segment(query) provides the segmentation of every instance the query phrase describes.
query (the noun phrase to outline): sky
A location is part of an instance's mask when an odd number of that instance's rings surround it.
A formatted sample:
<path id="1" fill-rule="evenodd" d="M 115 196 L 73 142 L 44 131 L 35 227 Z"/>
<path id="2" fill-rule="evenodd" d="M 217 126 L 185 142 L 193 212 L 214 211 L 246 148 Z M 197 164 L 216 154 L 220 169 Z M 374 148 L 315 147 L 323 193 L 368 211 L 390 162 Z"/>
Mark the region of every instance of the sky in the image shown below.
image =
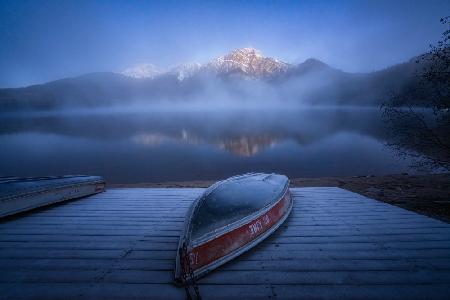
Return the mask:
<path id="1" fill-rule="evenodd" d="M 332 66 L 350 72 L 370 72 L 407 60 L 426 51 L 431 43 L 435 43 L 445 29 L 438 19 L 450 14 L 450 0 L 406 1 L 361 0 L 353 1 L 339 0 L 327 1 L 171 1 L 111 1 L 78 0 L 74 1 L 12 0 L 0 0 L 0 87 L 20 87 L 93 72 L 108 71 L 118 72 L 136 64 L 149 63 L 165 68 L 188 62 L 204 62 L 237 48 L 252 47 L 259 49 L 264 55 L 274 57 L 292 63 L 299 63 L 311 57 L 322 60 Z"/>

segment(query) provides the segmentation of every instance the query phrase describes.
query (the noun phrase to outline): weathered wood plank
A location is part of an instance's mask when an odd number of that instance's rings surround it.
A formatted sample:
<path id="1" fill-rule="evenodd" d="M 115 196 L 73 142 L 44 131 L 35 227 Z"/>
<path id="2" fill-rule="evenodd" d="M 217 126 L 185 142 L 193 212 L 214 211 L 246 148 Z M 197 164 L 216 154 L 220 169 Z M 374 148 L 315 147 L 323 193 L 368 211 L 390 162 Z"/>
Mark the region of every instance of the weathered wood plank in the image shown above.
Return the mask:
<path id="1" fill-rule="evenodd" d="M 374 270 L 368 271 L 334 271 L 330 272 L 326 271 L 280 271 L 271 270 L 257 271 L 227 271 L 223 270 L 220 272 L 214 272 L 199 280 L 199 284 L 262 284 L 269 283 L 273 285 L 281 284 L 304 285 L 337 285 L 341 284 L 354 285 L 372 285 L 389 284 L 393 285 L 402 284 L 416 285 L 431 284 L 450 284 L 450 271 L 446 270 L 435 270 L 431 271 L 427 270 L 411 271 L 378 271 Z M 135 274 L 134 271 L 123 271 L 121 270 L 116 273 L 123 277 L 117 276 L 116 280 L 128 280 L 131 282 L 141 283 L 147 271 L 140 271 Z"/>
<path id="2" fill-rule="evenodd" d="M 412 241 L 400 242 L 396 241 L 390 242 L 345 242 L 323 243 L 297 243 L 289 242 L 285 243 L 276 241 L 273 242 L 269 241 L 265 244 L 264 250 L 279 251 L 308 250 L 314 250 L 319 251 L 336 249 L 348 251 L 359 250 L 384 250 L 391 249 L 395 250 L 404 249 L 410 250 L 433 249 L 450 249 L 450 241 Z M 108 241 L 104 242 L 94 241 L 86 241 L 82 243 L 78 241 L 68 241 L 10 242 L 0 242 L 0 249 L 64 249 L 68 250 L 77 249 L 85 250 L 92 249 L 106 249 L 122 249 L 130 244 L 130 240 L 122 241 Z M 148 241 L 140 240 L 134 243 L 133 250 L 139 250 L 143 251 L 150 250 L 175 250 L 178 245 L 178 241 Z"/>
<path id="3" fill-rule="evenodd" d="M 450 261 L 447 259 L 431 258 L 430 257 L 417 259 L 387 259 L 383 260 L 363 259 L 333 259 L 327 258 L 319 260 L 302 259 L 290 260 L 235 260 L 220 267 L 220 270 L 260 271 L 263 270 L 310 272 L 308 271 L 369 271 L 373 270 L 378 271 L 390 271 L 439 270 L 450 271 Z M 0 259 L 0 270 L 95 270 L 102 268 L 132 270 L 166 271 L 171 272 L 174 267 L 174 263 L 173 259 L 162 260 L 144 259 L 131 259 L 129 258 L 116 261 L 109 259 L 97 259 L 69 258 L 71 259 L 43 258 L 39 259 L 33 258 L 21 258 L 5 259 Z"/>
<path id="4" fill-rule="evenodd" d="M 174 263 L 173 259 L 163 260 L 154 260 L 150 259 L 140 260 L 127 259 L 115 260 L 104 258 L 106 259 L 95 259 L 71 258 L 67 259 L 47 258 L 44 259 L 28 258 L 0 259 L 0 270 L 87 270 L 110 269 L 120 269 L 141 270 L 166 271 L 171 272 L 174 267 Z"/>
<path id="5" fill-rule="evenodd" d="M 175 286 L 166 284 L 134 284 L 130 286 L 129 284 L 117 284 L 97 282 L 83 283 L 72 282 L 72 283 L 0 283 L 0 294 L 6 299 L 100 299 L 184 299 L 185 295 L 183 289 L 176 288 Z"/>
<path id="6" fill-rule="evenodd" d="M 303 285 L 274 285 L 273 290 L 274 294 L 283 299 L 359 299 L 363 300 L 372 299 L 442 299 L 447 299 L 450 292 L 450 288 L 448 284 L 412 285 L 390 285 L 351 285 L 311 285 L 307 286 Z"/>

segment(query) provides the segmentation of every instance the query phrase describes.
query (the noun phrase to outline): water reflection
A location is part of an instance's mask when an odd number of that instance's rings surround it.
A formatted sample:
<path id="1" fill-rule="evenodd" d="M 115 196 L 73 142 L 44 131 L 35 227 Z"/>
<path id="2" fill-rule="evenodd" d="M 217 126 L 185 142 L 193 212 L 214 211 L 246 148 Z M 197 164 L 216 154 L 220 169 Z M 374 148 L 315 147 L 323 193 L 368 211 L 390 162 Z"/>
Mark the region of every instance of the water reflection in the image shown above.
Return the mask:
<path id="1" fill-rule="evenodd" d="M 279 140 L 275 137 L 266 135 L 256 136 L 239 136 L 226 138 L 207 140 L 204 139 L 183 129 L 180 134 L 171 136 L 158 133 L 145 133 L 136 135 L 131 138 L 132 141 L 138 144 L 150 146 L 159 146 L 164 143 L 173 142 L 183 144 L 198 145 L 202 143 L 214 145 L 221 149 L 222 149 L 239 156 L 250 157 L 255 155 L 267 148 L 275 145 Z"/>
<path id="2" fill-rule="evenodd" d="M 24 176 L 53 174 L 84 173 L 99 174 L 114 182 L 130 182 L 205 179 L 213 179 L 250 171 L 280 172 L 292 176 L 322 176 L 376 174 L 410 171 L 406 162 L 397 160 L 392 152 L 384 146 L 385 131 L 378 109 L 352 109 L 316 108 L 306 109 L 204 111 L 181 112 L 107 113 L 19 116 L 2 116 L 0 120 L 0 141 L 3 146 L 0 153 L 5 159 L 0 163 L 1 175 L 17 175 Z"/>

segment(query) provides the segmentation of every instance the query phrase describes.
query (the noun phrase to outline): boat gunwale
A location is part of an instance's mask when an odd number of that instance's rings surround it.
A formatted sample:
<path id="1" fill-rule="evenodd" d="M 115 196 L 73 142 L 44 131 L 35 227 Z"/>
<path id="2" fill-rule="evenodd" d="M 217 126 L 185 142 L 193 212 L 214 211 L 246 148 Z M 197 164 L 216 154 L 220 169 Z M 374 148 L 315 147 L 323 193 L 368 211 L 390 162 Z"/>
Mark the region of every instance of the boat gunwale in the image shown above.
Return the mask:
<path id="1" fill-rule="evenodd" d="M 6 202 L 15 200 L 19 198 L 28 197 L 35 195 L 49 193 L 55 191 L 64 189 L 90 185 L 104 184 L 106 187 L 106 181 L 102 177 L 98 177 L 97 179 L 90 181 L 87 180 L 85 181 L 73 183 L 68 183 L 58 186 L 51 186 L 43 187 L 40 189 L 24 191 L 24 192 L 16 194 L 10 194 L 0 198 L 0 202 Z M 104 190 L 104 186 L 102 190 Z"/>
<path id="2" fill-rule="evenodd" d="M 37 181 L 42 181 L 60 179 L 66 179 L 82 177 L 100 177 L 102 176 L 92 175 L 63 175 L 61 176 L 45 176 L 29 177 L 9 176 L 1 176 L 0 179 L 0 184 L 2 184 L 14 182 Z"/>

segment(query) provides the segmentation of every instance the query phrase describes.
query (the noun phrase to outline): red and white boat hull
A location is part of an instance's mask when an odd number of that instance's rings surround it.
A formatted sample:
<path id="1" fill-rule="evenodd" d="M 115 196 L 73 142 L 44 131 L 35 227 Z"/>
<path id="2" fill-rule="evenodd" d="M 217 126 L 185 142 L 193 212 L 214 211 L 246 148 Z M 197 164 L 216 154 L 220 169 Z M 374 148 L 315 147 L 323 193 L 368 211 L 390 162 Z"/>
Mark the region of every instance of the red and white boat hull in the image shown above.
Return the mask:
<path id="1" fill-rule="evenodd" d="M 186 240 L 180 240 L 180 250 L 177 256 L 177 264 L 175 274 L 175 280 L 182 283 L 187 278 L 192 277 L 197 278 L 202 276 L 221 265 L 247 251 L 266 238 L 280 226 L 288 216 L 292 208 L 293 204 L 292 198 L 289 190 L 286 186 L 284 193 L 271 205 L 243 219 L 228 226 L 226 230 L 218 230 L 218 234 L 209 235 L 207 240 L 195 241 L 190 241 L 188 245 Z M 189 272 L 190 277 L 182 276 L 185 272 Z"/>

